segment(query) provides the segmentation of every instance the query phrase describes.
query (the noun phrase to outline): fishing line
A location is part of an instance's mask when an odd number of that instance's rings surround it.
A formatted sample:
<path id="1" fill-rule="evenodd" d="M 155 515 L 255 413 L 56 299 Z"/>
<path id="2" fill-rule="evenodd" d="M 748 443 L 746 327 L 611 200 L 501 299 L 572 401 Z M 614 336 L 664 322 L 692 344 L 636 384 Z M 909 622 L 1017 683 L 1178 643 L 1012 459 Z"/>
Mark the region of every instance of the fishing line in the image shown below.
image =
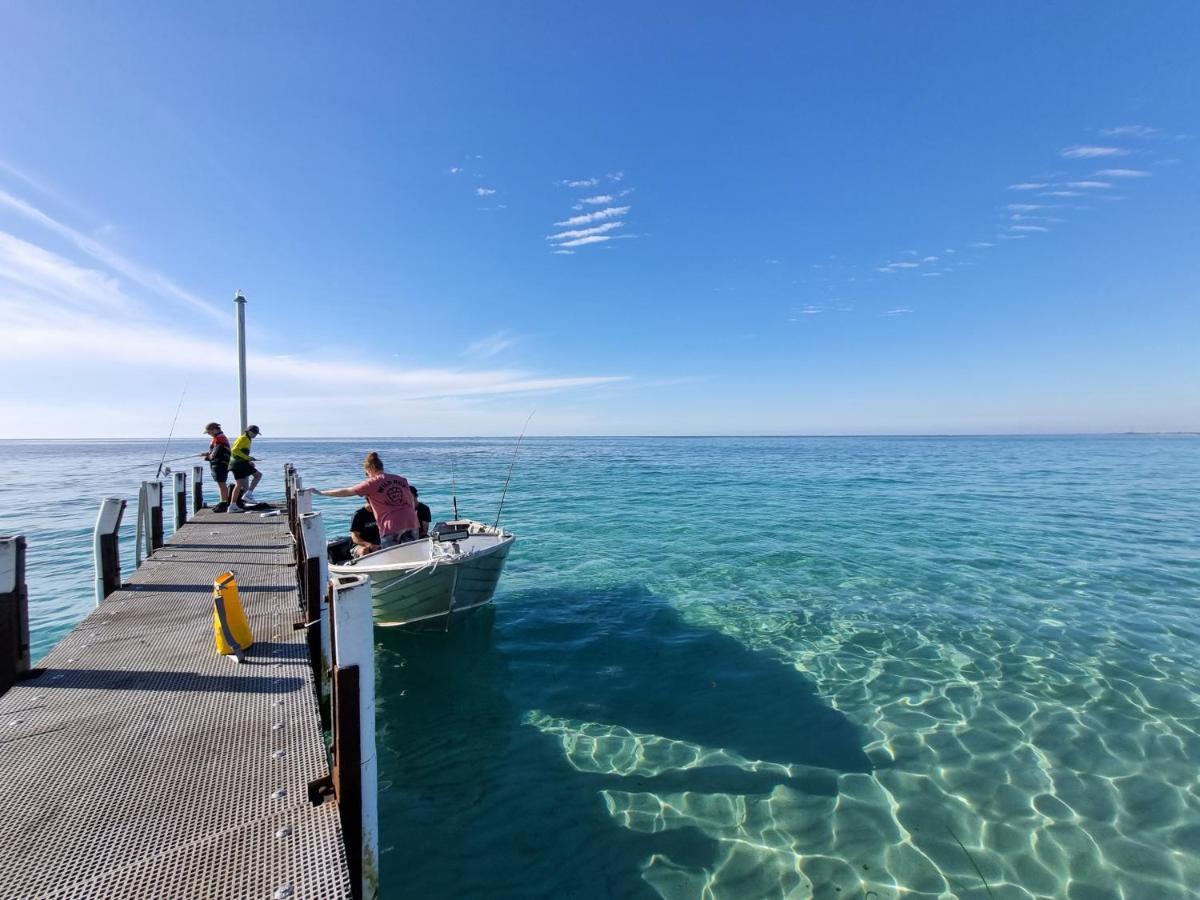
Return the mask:
<path id="1" fill-rule="evenodd" d="M 500 501 L 496 519 L 493 527 L 498 527 L 501 514 L 514 467 L 521 444 L 529 423 L 536 412 L 536 409 L 530 413 L 520 434 L 514 450 L 514 452 Z"/>
<path id="2" fill-rule="evenodd" d="M 173 435 L 186 393 L 187 387 L 185 382 L 185 386 L 181 395 L 174 418 L 171 425 L 166 444 L 156 472 L 155 479 L 161 476 L 166 457 Z"/>

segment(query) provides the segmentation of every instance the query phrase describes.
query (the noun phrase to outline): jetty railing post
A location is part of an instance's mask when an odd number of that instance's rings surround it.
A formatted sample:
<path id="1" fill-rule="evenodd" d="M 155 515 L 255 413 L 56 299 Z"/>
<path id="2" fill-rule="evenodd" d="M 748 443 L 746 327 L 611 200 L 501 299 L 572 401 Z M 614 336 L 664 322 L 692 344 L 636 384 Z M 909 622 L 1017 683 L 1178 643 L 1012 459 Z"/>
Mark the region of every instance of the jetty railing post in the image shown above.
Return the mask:
<path id="1" fill-rule="evenodd" d="M 126 506 L 126 500 L 119 498 L 107 498 L 102 501 L 94 531 L 95 595 L 97 606 L 110 594 L 119 589 L 121 582 L 121 575 L 119 549 L 119 529 Z"/>
<path id="2" fill-rule="evenodd" d="M 182 472 L 173 472 L 174 486 L 174 525 L 175 531 L 180 530 L 187 521 L 187 487 L 186 474 Z"/>
<path id="3" fill-rule="evenodd" d="M 379 893 L 377 780 L 375 733 L 375 676 L 373 608 L 369 576 L 342 576 L 337 579 L 333 591 L 333 616 L 335 620 L 334 719 L 334 785 L 340 811 L 352 884 L 358 888 L 357 896 L 365 900 L 374 900 Z"/>
<path id="4" fill-rule="evenodd" d="M 28 595 L 25 577 L 27 543 L 24 535 L 0 537 L 0 695 L 30 669 L 30 646 L 28 608 Z"/>
<path id="5" fill-rule="evenodd" d="M 143 481 L 139 490 L 135 547 L 136 564 L 140 567 L 143 558 L 147 558 L 157 549 L 163 545 L 162 496 L 162 484 L 158 481 Z"/>
<path id="6" fill-rule="evenodd" d="M 145 517 L 146 557 L 150 556 L 153 551 L 162 547 L 164 542 L 163 521 L 163 486 L 159 480 L 142 482 L 145 489 Z"/>
<path id="7" fill-rule="evenodd" d="M 318 695 L 321 702 L 327 705 L 330 695 L 330 679 L 332 647 L 330 631 L 328 626 L 329 616 L 328 593 L 329 573 L 326 536 L 321 512 L 308 512 L 301 515 L 303 561 L 301 565 L 303 576 L 301 580 L 303 594 L 302 601 L 308 632 L 309 647 L 318 686 Z"/>
<path id="8" fill-rule="evenodd" d="M 203 475 L 204 467 L 196 464 L 193 468 L 193 479 L 192 494 L 193 514 L 197 513 L 205 507 L 203 492 Z"/>

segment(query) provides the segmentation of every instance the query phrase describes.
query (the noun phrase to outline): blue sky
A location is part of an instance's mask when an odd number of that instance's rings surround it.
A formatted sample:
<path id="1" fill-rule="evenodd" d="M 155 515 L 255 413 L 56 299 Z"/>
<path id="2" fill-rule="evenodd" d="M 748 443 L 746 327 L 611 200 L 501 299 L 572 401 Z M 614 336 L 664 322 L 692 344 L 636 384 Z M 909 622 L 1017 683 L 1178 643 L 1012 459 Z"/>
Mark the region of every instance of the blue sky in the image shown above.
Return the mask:
<path id="1" fill-rule="evenodd" d="M 1200 430 L 1200 154 L 1200 7 L 1194 4 L 782 4 L 745 7 L 687 4 L 363 4 L 347 10 L 304 4 L 7 3 L 0 9 L 0 312 L 7 352 L 0 356 L 0 437 L 153 436 L 165 433 L 184 388 L 183 422 L 237 424 L 231 295 L 241 287 L 249 301 L 251 416 L 268 435 L 461 435 L 514 433 L 536 408 L 531 434 L 759 434 Z"/>

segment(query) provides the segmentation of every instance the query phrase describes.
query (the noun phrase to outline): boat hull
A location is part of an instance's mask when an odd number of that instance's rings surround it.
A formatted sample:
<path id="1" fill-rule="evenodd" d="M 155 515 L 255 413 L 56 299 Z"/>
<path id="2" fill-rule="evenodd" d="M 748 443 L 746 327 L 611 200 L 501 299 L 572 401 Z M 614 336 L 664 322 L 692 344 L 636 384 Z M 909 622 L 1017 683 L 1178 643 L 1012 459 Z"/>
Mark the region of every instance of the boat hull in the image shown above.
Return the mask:
<path id="1" fill-rule="evenodd" d="M 383 626 L 438 624 L 453 614 L 481 607 L 492 600 L 515 536 L 504 533 L 497 535 L 472 535 L 455 546 L 428 540 L 385 549 L 348 563 L 331 565 L 329 570 L 335 575 L 370 575 L 376 624 Z"/>

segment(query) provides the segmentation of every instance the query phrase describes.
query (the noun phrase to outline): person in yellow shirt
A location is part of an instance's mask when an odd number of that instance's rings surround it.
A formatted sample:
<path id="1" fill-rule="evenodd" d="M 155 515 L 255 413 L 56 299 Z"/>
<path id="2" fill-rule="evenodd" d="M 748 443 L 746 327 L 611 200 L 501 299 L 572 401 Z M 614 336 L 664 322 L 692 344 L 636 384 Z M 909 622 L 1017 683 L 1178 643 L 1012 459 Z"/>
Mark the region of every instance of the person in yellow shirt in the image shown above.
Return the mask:
<path id="1" fill-rule="evenodd" d="M 255 458 L 250 454 L 252 439 L 259 436 L 260 430 L 257 425 L 251 425 L 234 442 L 231 449 L 231 463 L 230 470 L 235 480 L 235 484 L 230 501 L 229 512 L 244 512 L 246 501 L 255 502 L 253 492 L 263 477 L 254 464 Z"/>

